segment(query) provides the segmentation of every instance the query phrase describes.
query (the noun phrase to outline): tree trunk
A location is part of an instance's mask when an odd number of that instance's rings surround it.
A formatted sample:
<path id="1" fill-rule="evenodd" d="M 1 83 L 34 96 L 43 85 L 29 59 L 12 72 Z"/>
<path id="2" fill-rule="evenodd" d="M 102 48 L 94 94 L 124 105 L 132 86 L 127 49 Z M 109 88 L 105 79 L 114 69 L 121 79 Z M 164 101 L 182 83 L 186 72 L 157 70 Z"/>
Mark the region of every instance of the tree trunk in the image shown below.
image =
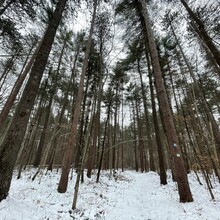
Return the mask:
<path id="1" fill-rule="evenodd" d="M 43 150 L 45 143 L 46 136 L 48 128 L 50 116 L 52 103 L 53 99 L 53 93 L 52 95 L 51 93 L 49 102 L 46 108 L 44 122 L 44 124 L 40 139 L 40 140 L 37 151 L 35 157 L 35 159 L 33 165 L 34 167 L 38 167 L 40 164 Z"/>
<path id="2" fill-rule="evenodd" d="M 189 62 L 188 61 L 185 55 L 181 46 L 175 33 L 171 22 L 170 20 L 170 24 L 171 30 L 176 41 L 178 47 L 190 74 L 190 75 L 192 78 L 195 86 L 198 92 L 200 97 L 208 119 L 210 120 L 212 126 L 212 130 L 214 135 L 216 145 L 216 149 L 218 157 L 219 162 L 220 164 L 220 132 L 219 127 L 211 111 L 205 98 L 201 88 L 199 84 L 198 85 L 198 80 L 197 80 Z"/>
<path id="3" fill-rule="evenodd" d="M 2 143 L 0 161 L 0 168 L 1 166 L 0 175 L 0 202 L 7 197 L 11 182 L 14 167 L 17 157 L 19 151 L 24 137 L 28 122 L 30 114 L 34 104 L 35 99 L 37 95 L 39 87 L 43 74 L 55 36 L 57 28 L 58 28 L 67 0 L 59 0 L 53 15 L 49 22 L 48 27 L 44 36 L 44 39 L 40 48 L 39 53 L 36 57 L 35 62 L 32 68 L 29 79 L 26 85 L 20 101 L 15 112 L 13 119 L 6 135 Z"/>
<path id="4" fill-rule="evenodd" d="M 95 166 L 96 150 L 97 141 L 99 138 L 97 137 L 100 137 L 100 117 L 101 105 L 101 101 L 103 89 L 103 85 L 102 78 L 103 78 L 102 73 L 102 69 L 101 67 L 99 74 L 100 74 L 99 81 L 98 90 L 97 107 L 97 111 L 94 117 L 94 124 L 93 137 L 93 141 L 92 146 L 90 150 L 90 157 L 88 161 L 88 166 L 87 177 L 89 177 L 90 179 L 92 170 Z"/>
<path id="5" fill-rule="evenodd" d="M 37 54 L 39 50 L 43 39 L 39 42 L 39 43 L 37 47 L 34 52 L 34 53 L 28 63 L 24 69 L 21 74 L 16 81 L 16 82 L 2 110 L 0 114 L 0 127 L 1 129 L 2 125 L 7 117 L 14 102 L 21 87 L 25 79 L 33 64 Z"/>
<path id="6" fill-rule="evenodd" d="M 81 103 L 83 99 L 84 87 L 84 79 L 86 74 L 88 63 L 88 61 L 90 50 L 92 39 L 93 32 L 95 23 L 97 4 L 97 0 L 95 0 L 94 3 L 94 9 L 91 24 L 89 36 L 86 46 L 85 56 L 83 62 L 82 72 L 81 74 L 79 86 L 75 104 L 75 106 L 73 114 L 73 119 L 71 129 L 71 133 L 69 137 L 68 144 L 68 145 L 65 152 L 62 164 L 62 172 L 58 188 L 58 192 L 62 193 L 66 192 L 67 187 L 68 183 L 68 177 L 72 161 L 74 150 L 75 141 L 76 141 L 77 128 L 80 115 L 80 111 Z"/>
<path id="7" fill-rule="evenodd" d="M 138 6 L 140 7 L 139 11 L 140 15 L 144 21 L 145 25 L 143 28 L 145 31 L 145 35 L 146 41 L 148 41 L 150 52 L 152 65 L 154 73 L 155 79 L 156 88 L 159 104 L 163 118 L 165 127 L 166 128 L 165 132 L 168 142 L 170 152 L 172 156 L 173 168 L 174 175 L 178 185 L 178 189 L 180 198 L 180 202 L 192 202 L 193 200 L 189 185 L 186 171 L 184 166 L 184 162 L 181 153 L 176 132 L 173 119 L 171 110 L 169 104 L 164 84 L 162 77 L 162 74 L 157 51 L 151 23 L 149 17 L 145 2 L 144 0 L 137 0 Z"/>
<path id="8" fill-rule="evenodd" d="M 94 170 L 95 165 L 96 151 L 96 147 L 98 135 L 98 128 L 99 118 L 98 113 L 96 113 L 93 120 L 94 128 L 93 133 L 92 144 L 90 148 L 89 156 L 87 164 L 87 177 L 90 178 L 91 178 L 92 172 L 93 168 Z"/>
<path id="9" fill-rule="evenodd" d="M 157 148 L 159 160 L 160 179 L 160 183 L 163 185 L 166 185 L 167 183 L 167 178 L 165 166 L 165 156 L 162 142 L 161 137 L 157 115 L 156 108 L 154 93 L 153 82 L 152 78 L 152 74 L 150 68 L 148 68 L 149 72 L 149 80 L 151 96 L 151 100 L 153 119 L 155 131 L 155 134 L 156 138 Z"/>
<path id="10" fill-rule="evenodd" d="M 4 69 L 1 75 L 0 80 L 1 84 L 0 89 L 0 91 L 4 83 L 4 79 L 8 76 L 7 75 L 13 67 L 15 63 L 16 59 L 16 56 L 15 55 L 11 55 L 13 56 L 5 61 L 6 62 L 4 66 Z"/>
<path id="11" fill-rule="evenodd" d="M 91 137 L 92 127 L 92 120 L 89 124 L 87 131 L 85 133 L 84 138 L 85 136 L 84 145 L 82 147 L 79 162 L 77 168 L 77 176 L 75 185 L 74 190 L 74 196 L 72 205 L 72 209 L 76 209 L 76 205 L 78 196 L 79 186 L 80 178 L 81 176 L 81 180 L 83 183 L 83 178 L 84 174 L 83 169 L 84 171 L 84 165 L 86 161 L 86 159 L 89 149 L 89 142 Z M 90 111 L 87 111 L 87 118 L 89 118 L 89 113 Z M 88 108 L 90 109 L 91 105 L 91 104 L 90 104 Z M 96 6 L 97 5 L 93 6 L 96 7 Z M 92 101 L 90 101 L 91 103 L 92 103 Z M 94 110 L 92 111 L 93 113 L 94 111 Z"/>
<path id="12" fill-rule="evenodd" d="M 189 15 L 195 25 L 193 26 L 195 29 L 195 30 L 199 35 L 204 43 L 211 53 L 216 62 L 219 66 L 220 68 L 220 52 L 214 43 L 211 37 L 210 37 L 205 29 L 204 23 L 202 21 L 192 10 L 188 5 L 185 0 L 180 0 L 182 4 L 183 4 Z"/>
<path id="13" fill-rule="evenodd" d="M 138 144 L 139 148 L 140 164 L 141 172 L 144 172 L 145 168 L 144 159 L 145 150 L 143 149 L 145 148 L 142 132 L 142 125 L 139 114 L 139 106 L 138 106 L 139 104 L 137 100 L 135 100 L 135 104 L 136 116 L 137 125 L 138 135 Z"/>
<path id="14" fill-rule="evenodd" d="M 102 142 L 101 152 L 100 159 L 98 165 L 98 171 L 96 181 L 97 184 L 99 182 L 100 174 L 102 166 L 104 155 L 104 151 L 106 143 L 107 133 L 109 122 L 110 117 L 111 113 L 112 97 L 110 97 L 109 104 L 108 103 L 107 117 L 105 123 L 104 132 L 104 136 Z M 113 147 L 115 148 L 114 144 Z"/>
<path id="15" fill-rule="evenodd" d="M 134 151 L 135 169 L 137 173 L 139 169 L 138 157 L 137 144 L 136 138 L 137 139 L 136 123 L 135 112 L 135 108 L 133 102 L 132 105 L 130 108 L 132 109 L 132 113 L 133 117 L 132 117 L 131 121 L 134 121 L 132 122 L 133 128 L 133 133 L 132 131 L 133 136 L 131 138 L 135 139 L 134 140 L 134 147 L 133 145 Z"/>
<path id="16" fill-rule="evenodd" d="M 87 130 L 88 124 L 88 113 L 86 110 L 86 105 L 88 96 L 89 80 L 90 77 L 88 73 L 87 75 L 87 78 L 85 88 L 83 100 L 81 108 L 81 118 L 79 128 L 78 136 L 78 140 L 76 146 L 75 166 L 77 168 L 80 161 L 82 150 L 84 148 L 85 142 L 85 135 Z M 91 105 L 91 98 L 89 102 L 89 105 Z M 78 173 L 78 170 L 77 171 Z"/>
<path id="17" fill-rule="evenodd" d="M 147 106 L 146 92 L 144 86 L 142 74 L 140 68 L 140 61 L 139 59 L 137 60 L 138 64 L 138 70 L 140 78 L 141 84 L 142 95 L 144 108 L 145 118 L 146 122 L 147 134 L 149 153 L 149 167 L 151 171 L 155 171 L 154 155 L 154 148 L 152 139 L 151 135 L 152 133 L 152 129 L 150 124 L 149 113 Z"/>
<path id="18" fill-rule="evenodd" d="M 52 171 L 54 160 L 55 159 L 58 142 L 58 139 L 60 135 L 60 132 L 62 120 L 66 109 L 66 107 L 68 103 L 68 98 L 70 91 L 72 85 L 73 87 L 73 81 L 75 78 L 75 73 L 77 60 L 79 55 L 79 51 L 80 49 L 79 44 L 74 58 L 74 60 L 73 65 L 71 73 L 71 76 L 69 81 L 68 86 L 65 92 L 63 100 L 63 104 L 61 108 L 61 110 L 58 117 L 58 121 L 56 124 L 54 129 L 53 130 L 53 134 L 51 139 L 52 143 L 52 148 L 51 153 L 49 159 L 49 161 L 48 170 Z"/>
<path id="19" fill-rule="evenodd" d="M 123 94 L 123 90 L 122 93 L 122 105 L 121 110 L 122 108 L 121 115 L 122 119 L 121 126 L 121 139 L 122 143 L 120 147 L 121 147 L 121 168 L 123 173 L 124 169 L 124 107 Z"/>

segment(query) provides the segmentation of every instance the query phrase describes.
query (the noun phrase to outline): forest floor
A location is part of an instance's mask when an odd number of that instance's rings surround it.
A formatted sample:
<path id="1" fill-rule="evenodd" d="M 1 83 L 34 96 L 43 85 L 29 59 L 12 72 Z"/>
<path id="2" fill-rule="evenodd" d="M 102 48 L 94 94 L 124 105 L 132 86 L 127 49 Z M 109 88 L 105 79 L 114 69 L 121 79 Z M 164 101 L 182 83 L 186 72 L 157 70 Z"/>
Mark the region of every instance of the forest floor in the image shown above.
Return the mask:
<path id="1" fill-rule="evenodd" d="M 109 172 L 103 171 L 100 178 L 100 183 L 95 183 L 95 174 L 90 180 L 85 176 L 85 182 L 80 185 L 80 189 L 77 206 L 77 210 L 71 211 L 74 190 L 75 176 L 69 183 L 68 191 L 64 194 L 60 194 L 56 191 L 59 180 L 60 172 L 54 171 L 45 175 L 46 170 L 42 170 L 33 182 L 31 178 L 36 173 L 36 169 L 31 169 L 24 172 L 21 179 L 17 181 L 15 172 L 10 192 L 8 198 L 0 203 L 0 220 L 61 220 L 77 219 L 82 220 L 140 220 L 220 220 L 220 184 L 212 175 L 213 192 L 215 196 L 215 201 L 211 200 L 210 196 L 205 183 L 201 176 L 202 185 L 199 184 L 194 174 L 189 174 L 190 185 L 194 198 L 194 202 L 184 204 L 179 202 L 177 187 L 176 183 L 173 183 L 168 173 L 168 185 L 161 187 L 158 174 L 153 172 L 143 173 L 138 173 L 134 171 L 117 172 L 116 177 L 112 177 Z"/>

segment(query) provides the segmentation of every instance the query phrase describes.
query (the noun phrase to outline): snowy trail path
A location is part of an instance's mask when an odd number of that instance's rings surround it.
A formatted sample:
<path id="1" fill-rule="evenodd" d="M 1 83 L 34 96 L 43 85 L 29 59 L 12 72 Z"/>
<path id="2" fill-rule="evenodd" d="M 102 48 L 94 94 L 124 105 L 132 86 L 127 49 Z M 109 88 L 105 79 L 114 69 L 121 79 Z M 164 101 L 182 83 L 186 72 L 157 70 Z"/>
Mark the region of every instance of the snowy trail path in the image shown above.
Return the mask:
<path id="1" fill-rule="evenodd" d="M 23 173 L 22 178 L 17 180 L 15 175 L 14 175 L 10 192 L 8 198 L 0 203 L 0 220 L 100 220 L 220 220 L 220 186 L 217 180 L 212 180 L 213 188 L 213 192 L 216 198 L 215 202 L 211 199 L 205 183 L 201 177 L 201 181 L 203 181 L 203 185 L 199 185 L 195 175 L 192 173 L 188 175 L 191 189 L 193 194 L 194 202 L 185 204 L 179 203 L 179 198 L 176 185 L 172 180 L 168 171 L 168 185 L 164 186 L 160 185 L 159 175 L 153 172 L 143 173 L 138 173 L 134 171 L 117 172 L 117 180 L 113 179 L 108 170 L 101 173 L 100 183 L 96 184 L 96 175 L 93 175 L 91 179 L 85 178 L 85 183 L 80 185 L 79 197 L 76 210 L 71 210 L 74 188 L 74 181 L 70 181 L 67 192 L 63 194 L 59 194 L 56 189 L 59 181 L 60 173 L 55 171 L 46 175 L 43 169 L 34 182 L 30 178 L 36 173 L 36 169 L 31 169 Z"/>
<path id="2" fill-rule="evenodd" d="M 162 187 L 159 183 L 159 176 L 152 172 L 143 174 L 139 173 L 132 176 L 133 183 L 123 186 L 116 197 L 118 202 L 116 204 L 113 208 L 107 211 L 105 218 L 105 220 L 172 220 L 206 220 L 220 220 L 220 212 L 216 215 L 215 210 L 209 209 L 209 201 L 207 200 L 192 203 L 188 203 L 184 204 L 178 202 L 179 198 L 177 190 L 174 183 L 170 180 L 168 185 Z M 201 206 L 201 204 L 207 203 L 206 212 Z M 197 199 L 195 196 L 194 198 L 196 201 Z M 198 192 L 199 188 L 196 189 Z"/>
<path id="3" fill-rule="evenodd" d="M 155 178 L 149 179 L 147 175 L 140 175 L 134 175 L 134 183 L 128 186 L 121 189 L 119 201 L 113 209 L 109 211 L 106 217 L 107 220 L 116 220 L 120 216 L 127 220 L 134 219 L 136 220 L 159 219 L 159 216 L 157 207 L 161 206 L 161 202 L 166 203 L 166 201 L 160 201 L 164 198 L 158 198 L 157 193 L 161 186 L 155 184 Z M 157 178 L 158 180 L 158 176 L 154 176 Z"/>

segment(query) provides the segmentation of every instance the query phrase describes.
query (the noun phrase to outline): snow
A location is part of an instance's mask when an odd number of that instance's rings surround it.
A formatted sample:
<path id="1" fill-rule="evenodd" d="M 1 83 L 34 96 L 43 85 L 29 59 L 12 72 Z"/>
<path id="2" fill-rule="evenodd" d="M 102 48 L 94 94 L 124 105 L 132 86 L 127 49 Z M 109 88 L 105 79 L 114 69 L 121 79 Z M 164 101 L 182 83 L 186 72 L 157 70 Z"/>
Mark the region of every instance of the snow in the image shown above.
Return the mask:
<path id="1" fill-rule="evenodd" d="M 101 219 L 110 220 L 168 220 L 220 220 L 220 184 L 212 175 L 213 192 L 215 196 L 215 201 L 211 200 L 210 196 L 204 181 L 201 177 L 204 184 L 200 186 L 193 173 L 189 174 L 190 185 L 193 195 L 195 201 L 191 203 L 179 203 L 178 193 L 176 183 L 172 182 L 170 175 L 168 173 L 168 185 L 164 186 L 160 185 L 158 174 L 154 172 L 142 173 L 138 173 L 134 171 L 117 172 L 116 178 L 112 176 L 109 171 L 102 171 L 99 184 L 95 182 L 96 174 L 90 180 L 85 176 L 85 183 L 80 185 L 80 189 L 77 206 L 77 210 L 71 210 L 74 190 L 75 178 L 75 173 L 72 181 L 70 180 L 67 192 L 63 194 L 59 194 L 56 189 L 59 181 L 60 172 L 54 171 L 45 175 L 46 170 L 42 170 L 34 181 L 30 180 L 36 171 L 34 168 L 24 172 L 21 179 L 17 181 L 15 172 L 8 198 L 0 203 L 0 220 L 55 220 L 59 219 L 64 220 L 72 219 L 89 220 L 97 220 Z"/>

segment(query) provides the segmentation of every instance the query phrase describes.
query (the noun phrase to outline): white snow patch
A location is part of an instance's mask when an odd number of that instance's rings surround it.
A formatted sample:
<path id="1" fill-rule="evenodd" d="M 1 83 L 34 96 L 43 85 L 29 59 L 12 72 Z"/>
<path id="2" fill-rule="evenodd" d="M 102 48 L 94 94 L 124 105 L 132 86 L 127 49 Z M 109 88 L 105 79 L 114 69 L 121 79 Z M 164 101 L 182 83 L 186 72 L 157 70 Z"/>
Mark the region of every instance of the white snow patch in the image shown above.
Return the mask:
<path id="1" fill-rule="evenodd" d="M 33 169 L 24 172 L 21 179 L 17 180 L 15 174 L 13 179 L 11 189 L 8 198 L 0 203 L 0 220 L 55 220 L 59 219 L 64 220 L 72 219 L 87 220 L 97 220 L 101 219 L 110 220 L 182 220 L 220 220 L 220 185 L 218 181 L 213 181 L 213 190 L 216 200 L 212 201 L 205 184 L 199 185 L 194 174 L 189 175 L 190 185 L 195 202 L 183 204 L 179 202 L 178 193 L 176 183 L 172 182 L 170 174 L 168 177 L 168 185 L 161 187 L 158 174 L 153 172 L 143 173 L 138 173 L 133 171 L 117 172 L 117 178 L 113 178 L 107 171 L 102 171 L 99 184 L 95 183 L 96 174 L 90 180 L 85 176 L 85 183 L 80 185 L 80 191 L 77 206 L 77 210 L 71 210 L 74 190 L 75 178 L 75 174 L 72 181 L 69 181 L 69 187 L 66 193 L 60 195 L 57 191 L 57 186 L 59 181 L 60 173 L 55 171 L 46 175 L 44 169 L 33 182 L 31 178 L 37 170 Z"/>

